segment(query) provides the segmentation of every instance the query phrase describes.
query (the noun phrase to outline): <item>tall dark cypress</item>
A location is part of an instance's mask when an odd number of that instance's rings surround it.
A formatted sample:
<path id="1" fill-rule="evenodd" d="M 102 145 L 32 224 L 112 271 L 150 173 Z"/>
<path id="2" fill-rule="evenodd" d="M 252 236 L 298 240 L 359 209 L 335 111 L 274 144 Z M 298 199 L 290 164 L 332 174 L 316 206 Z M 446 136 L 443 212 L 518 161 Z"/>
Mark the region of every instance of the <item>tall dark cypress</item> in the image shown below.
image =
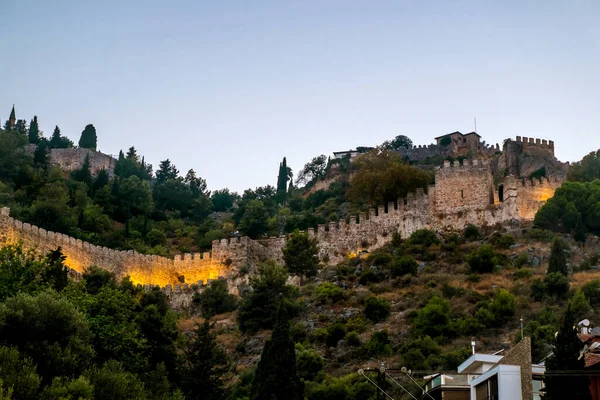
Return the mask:
<path id="1" fill-rule="evenodd" d="M 40 142 L 41 136 L 41 131 L 40 133 L 37 117 L 38 116 L 34 116 L 30 123 L 28 134 L 29 143 L 33 144 L 37 144 Z"/>
<path id="2" fill-rule="evenodd" d="M 287 195 L 287 183 L 289 179 L 289 169 L 287 165 L 286 157 L 284 157 L 282 162 L 280 163 L 278 176 L 277 187 L 277 194 L 278 202 L 281 204 L 285 203 Z"/>
<path id="3" fill-rule="evenodd" d="M 585 365 L 584 357 L 579 358 L 583 345 L 582 341 L 578 338 L 576 328 L 574 327 L 575 317 L 569 305 L 557 336 L 552 355 L 546 360 L 546 373 L 544 377 L 544 381 L 546 389 L 544 400 L 562 400 L 567 399 L 588 400 L 592 399 L 589 387 L 590 381 L 584 369 Z"/>
<path id="4" fill-rule="evenodd" d="M 563 240 L 557 237 L 552 243 L 550 259 L 549 260 L 548 274 L 558 272 L 564 275 L 564 276 L 568 276 L 568 269 L 566 261 L 565 252 L 565 244 Z"/>
<path id="5" fill-rule="evenodd" d="M 290 323 L 285 306 L 280 305 L 277 316 L 277 321 L 270 340 L 265 343 L 259 364 L 258 364 L 252 386 L 251 397 L 252 400 L 302 400 L 304 397 L 304 384 L 298 376 L 296 368 L 296 361 L 295 346 L 290 334 Z"/>

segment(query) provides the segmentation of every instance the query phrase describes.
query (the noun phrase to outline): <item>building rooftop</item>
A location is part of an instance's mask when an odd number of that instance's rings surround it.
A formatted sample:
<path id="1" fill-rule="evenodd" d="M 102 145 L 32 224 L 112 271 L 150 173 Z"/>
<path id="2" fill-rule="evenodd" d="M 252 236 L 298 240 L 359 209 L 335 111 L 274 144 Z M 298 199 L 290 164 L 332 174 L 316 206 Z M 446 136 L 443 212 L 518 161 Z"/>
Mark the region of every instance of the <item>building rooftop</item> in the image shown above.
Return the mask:
<path id="1" fill-rule="evenodd" d="M 486 364 L 495 364 L 499 362 L 504 356 L 484 354 L 475 353 L 462 363 L 457 368 L 458 373 L 471 373 L 469 372 L 481 373 L 480 369 Z"/>

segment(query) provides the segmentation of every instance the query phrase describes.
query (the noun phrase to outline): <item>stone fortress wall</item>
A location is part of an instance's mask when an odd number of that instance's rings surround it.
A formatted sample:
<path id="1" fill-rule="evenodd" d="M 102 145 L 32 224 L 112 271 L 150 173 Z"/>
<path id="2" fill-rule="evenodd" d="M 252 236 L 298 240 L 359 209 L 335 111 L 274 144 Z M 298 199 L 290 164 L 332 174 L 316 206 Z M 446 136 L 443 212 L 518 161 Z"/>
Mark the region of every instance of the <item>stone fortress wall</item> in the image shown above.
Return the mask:
<path id="1" fill-rule="evenodd" d="M 64 171 L 68 173 L 81 168 L 85 161 L 86 157 L 89 157 L 91 173 L 96 174 L 103 169 L 107 171 L 112 177 L 117 160 L 110 155 L 89 149 L 83 148 L 67 148 L 65 149 L 51 149 L 50 154 L 50 164 L 54 166 L 58 166 Z"/>
<path id="2" fill-rule="evenodd" d="M 490 160 L 484 159 L 451 163 L 447 161 L 435 170 L 435 184 L 392 202 L 345 220 L 320 225 L 315 229 L 308 229 L 307 233 L 318 240 L 320 258 L 327 263 L 337 263 L 364 250 L 372 250 L 390 242 L 394 232 L 399 232 L 404 239 L 418 229 L 428 228 L 438 232 L 461 231 L 466 225 L 491 226 L 512 221 L 531 221 L 537 211 L 562 183 L 563 178 L 555 178 L 529 181 L 512 176 L 504 177 L 496 188 L 492 175 Z M 211 253 L 181 255 L 172 259 L 158 256 L 144 255 L 131 251 L 119 251 L 93 245 L 59 233 L 51 232 L 11 218 L 6 207 L 0 210 L 0 244 L 22 242 L 25 248 L 34 249 L 43 254 L 60 246 L 67 258 L 66 263 L 72 270 L 81 273 L 88 266 L 95 265 L 116 273 L 118 277 L 130 276 L 135 284 L 166 286 L 169 291 L 193 284 L 201 284 L 219 277 L 227 277 L 232 291 L 243 281 L 238 274 L 240 268 L 255 265 L 266 258 L 282 261 L 282 249 L 285 244 L 285 237 L 255 240 L 244 237 L 213 241 Z M 528 140 L 527 144 L 553 150 L 553 144 L 535 143 Z"/>

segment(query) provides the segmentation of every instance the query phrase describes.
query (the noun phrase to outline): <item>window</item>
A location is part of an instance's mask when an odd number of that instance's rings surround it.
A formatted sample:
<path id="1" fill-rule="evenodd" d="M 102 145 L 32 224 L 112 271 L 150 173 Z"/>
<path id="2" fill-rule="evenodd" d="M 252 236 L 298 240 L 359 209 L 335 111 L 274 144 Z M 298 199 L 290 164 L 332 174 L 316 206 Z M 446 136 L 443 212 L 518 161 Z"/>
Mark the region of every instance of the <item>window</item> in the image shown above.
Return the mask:
<path id="1" fill-rule="evenodd" d="M 498 400 L 498 379 L 496 374 L 485 381 L 481 383 L 475 387 L 476 395 L 476 400 Z"/>

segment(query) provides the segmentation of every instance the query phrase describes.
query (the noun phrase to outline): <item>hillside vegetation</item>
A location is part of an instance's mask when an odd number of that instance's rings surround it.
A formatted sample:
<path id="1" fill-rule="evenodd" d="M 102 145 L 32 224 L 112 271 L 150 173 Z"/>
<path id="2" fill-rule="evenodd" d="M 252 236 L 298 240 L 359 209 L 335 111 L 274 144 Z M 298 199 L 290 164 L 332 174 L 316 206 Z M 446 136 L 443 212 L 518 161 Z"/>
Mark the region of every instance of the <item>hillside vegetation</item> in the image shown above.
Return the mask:
<path id="1" fill-rule="evenodd" d="M 239 298 L 229 294 L 224 281 L 215 281 L 194 296 L 193 307 L 180 313 L 173 312 L 163 291 L 146 291 L 91 265 L 80 281 L 69 280 L 60 249 L 40 257 L 13 245 L 0 249 L 0 399 L 305 399 L 375 399 L 375 388 L 355 372 L 360 368 L 377 368 L 382 361 L 390 367 L 409 367 L 417 380 L 436 371 L 454 370 L 469 354 L 472 339 L 480 352 L 496 352 L 519 341 L 521 317 L 525 335 L 532 337 L 534 363 L 546 357 L 552 349 L 567 306 L 570 318 L 600 321 L 600 249 L 598 237 L 600 198 L 596 152 L 572 166 L 568 181 L 539 212 L 533 226 L 467 227 L 461 232 L 443 235 L 419 229 L 409 237 L 392 236 L 390 245 L 325 267 L 318 258 L 315 240 L 298 231 L 390 201 L 431 183 L 431 174 L 409 165 L 392 150 L 407 142 L 397 139 L 363 155 L 357 163 L 316 156 L 299 172 L 295 187 L 285 157 L 280 165 L 278 183 L 235 194 L 226 189 L 208 192 L 206 182 L 190 170 L 183 177 L 169 160 L 164 160 L 155 172 L 133 148 L 119 156 L 113 177 L 104 172 L 92 177 L 88 163 L 68 176 L 48 163 L 48 148 L 73 145 L 59 134 L 48 141 L 21 121 L 17 129 L 0 131 L 0 205 L 11 207 L 11 215 L 28 222 L 104 246 L 165 255 L 210 249 L 210 241 L 239 233 L 255 237 L 289 232 L 282 266 L 270 260 L 259 265 Z M 303 197 L 305 187 L 313 185 L 332 168 L 352 168 L 352 182 L 341 181 Z M 96 131 L 87 126 L 79 143 L 83 147 L 96 148 Z M 421 390 L 405 376 L 398 376 L 401 383 L 418 394 Z M 397 400 L 410 397 L 392 387 L 388 388 Z M 289 284 L 290 273 L 301 277 L 297 286 Z"/>

